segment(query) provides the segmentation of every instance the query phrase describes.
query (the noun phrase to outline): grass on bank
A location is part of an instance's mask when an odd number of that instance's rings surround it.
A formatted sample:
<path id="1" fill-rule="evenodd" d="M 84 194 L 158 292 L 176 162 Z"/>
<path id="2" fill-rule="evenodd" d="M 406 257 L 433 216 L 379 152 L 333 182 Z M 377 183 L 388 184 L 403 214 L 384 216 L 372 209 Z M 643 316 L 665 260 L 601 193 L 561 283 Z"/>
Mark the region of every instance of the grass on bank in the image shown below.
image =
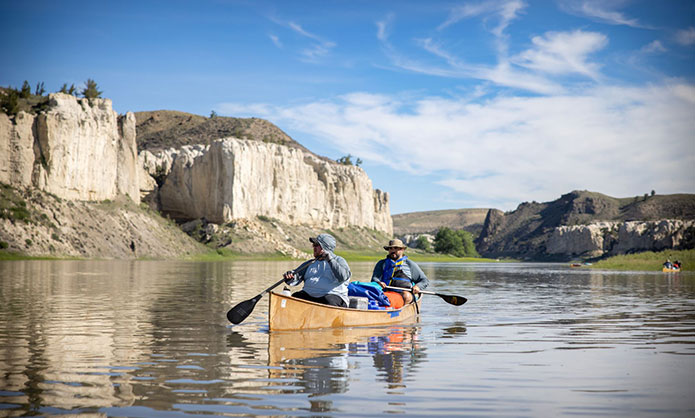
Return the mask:
<path id="1" fill-rule="evenodd" d="M 286 261 L 294 259 L 280 253 L 268 254 L 240 254 L 224 248 L 218 249 L 186 258 L 193 261 L 232 261 L 236 260 L 251 261 Z M 461 258 L 444 254 L 412 252 L 405 253 L 416 262 L 507 262 L 511 260 L 501 260 L 485 258 L 477 258 L 469 257 Z M 376 262 L 384 258 L 388 254 L 384 251 L 374 251 L 366 249 L 362 250 L 348 250 L 336 251 L 336 254 L 345 258 L 348 263 L 353 262 Z M 306 259 L 312 257 L 308 252 Z"/>
<path id="2" fill-rule="evenodd" d="M 415 252 L 407 249 L 406 255 L 414 261 L 417 262 L 499 262 L 499 260 L 485 258 L 463 257 L 461 258 L 446 254 L 429 253 Z M 349 262 L 371 261 L 376 262 L 386 257 L 387 251 L 354 250 L 345 250 L 343 251 L 336 251 L 336 254 L 342 256 Z"/>
<path id="3" fill-rule="evenodd" d="M 659 252 L 644 252 L 633 254 L 615 256 L 599 261 L 587 267 L 597 269 L 635 271 L 661 271 L 664 263 L 668 258 L 672 261 L 679 260 L 682 264 L 682 271 L 695 271 L 695 249 L 689 250 L 667 250 Z"/>
<path id="4" fill-rule="evenodd" d="M 7 251 L 0 251 L 0 261 L 28 260 L 50 260 L 54 261 L 61 260 L 81 260 L 84 258 L 74 257 L 45 256 L 32 256 L 20 253 L 11 252 Z"/>
<path id="5" fill-rule="evenodd" d="M 205 262 L 212 261 L 233 261 L 237 260 L 242 261 L 282 261 L 291 260 L 293 259 L 278 252 L 271 254 L 243 254 L 235 252 L 225 248 L 220 248 L 218 249 L 186 257 L 186 260 L 193 261 L 201 261 Z"/>

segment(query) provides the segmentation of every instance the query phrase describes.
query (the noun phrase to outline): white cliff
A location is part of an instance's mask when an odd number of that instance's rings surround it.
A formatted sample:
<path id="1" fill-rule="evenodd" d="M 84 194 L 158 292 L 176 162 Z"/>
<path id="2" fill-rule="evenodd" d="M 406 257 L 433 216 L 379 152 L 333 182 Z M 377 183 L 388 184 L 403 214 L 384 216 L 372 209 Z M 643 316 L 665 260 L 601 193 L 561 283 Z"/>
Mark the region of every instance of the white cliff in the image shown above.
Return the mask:
<path id="1" fill-rule="evenodd" d="M 186 146 L 176 150 L 168 150 L 154 155 L 146 151 L 140 154 L 140 161 L 151 175 L 167 175 L 159 191 L 160 210 L 175 218 L 187 219 L 204 218 L 211 222 L 221 224 L 236 219 L 251 219 L 261 216 L 277 219 L 288 224 L 316 226 L 323 229 L 355 226 L 373 229 L 392 234 L 393 228 L 390 213 L 388 194 L 372 188 L 371 180 L 362 169 L 326 161 L 302 150 L 272 143 L 231 138 L 214 141 L 210 146 Z M 142 188 L 153 187 L 142 181 Z"/>
<path id="2" fill-rule="evenodd" d="M 546 254 L 556 254 L 573 255 L 585 257 L 599 257 L 605 255 L 614 255 L 642 251 L 659 251 L 664 249 L 677 248 L 683 240 L 687 229 L 695 227 L 695 221 L 689 220 L 661 220 L 657 221 L 600 222 L 585 225 L 561 226 L 554 229 L 546 242 Z"/>
<path id="3" fill-rule="evenodd" d="M 139 169 L 135 136 L 135 118 L 132 112 L 120 117 L 113 109 L 109 99 L 79 99 L 71 95 L 55 93 L 49 95 L 49 109 L 35 116 L 21 112 L 12 119 L 0 113 L 0 182 L 17 187 L 34 187 L 68 200 L 99 200 L 112 199 L 121 194 L 129 195 L 134 202 L 139 202 Z"/>

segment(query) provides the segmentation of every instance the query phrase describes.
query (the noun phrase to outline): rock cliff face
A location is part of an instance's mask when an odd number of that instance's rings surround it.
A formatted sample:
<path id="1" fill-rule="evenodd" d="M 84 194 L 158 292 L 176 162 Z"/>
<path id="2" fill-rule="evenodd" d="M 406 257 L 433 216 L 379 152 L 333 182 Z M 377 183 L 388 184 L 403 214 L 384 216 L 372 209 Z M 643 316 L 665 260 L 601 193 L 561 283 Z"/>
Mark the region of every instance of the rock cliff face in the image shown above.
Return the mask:
<path id="1" fill-rule="evenodd" d="M 393 229 L 390 213 L 388 194 L 372 188 L 372 182 L 361 168 L 328 162 L 300 149 L 272 143 L 231 138 L 214 141 L 208 146 L 186 146 L 176 150 L 171 149 L 154 154 L 144 150 L 140 156 L 142 164 L 154 178 L 158 178 L 161 186 L 157 200 L 161 211 L 181 220 L 204 218 L 213 223 L 221 224 L 242 218 L 251 219 L 261 216 L 277 219 L 288 224 L 316 226 L 322 228 L 337 228 L 349 226 L 365 227 L 391 234 Z M 153 187 L 144 183 L 143 188 Z"/>
<path id="2" fill-rule="evenodd" d="M 673 220 L 663 220 L 659 221 L 602 222 L 586 225 L 556 227 L 550 234 L 546 243 L 546 252 L 551 255 L 557 254 L 589 258 L 643 251 L 659 251 L 667 249 L 680 248 L 683 243 L 688 240 L 692 230 L 695 226 L 695 221 Z"/>
<path id="3" fill-rule="evenodd" d="M 592 258 L 638 251 L 678 248 L 692 248 L 695 231 L 695 195 L 659 195 L 618 199 L 592 192 L 575 191 L 562 196 L 558 200 L 544 203 L 530 202 L 522 203 L 516 210 L 506 213 L 496 210 L 490 210 L 480 235 L 476 242 L 478 251 L 486 257 L 507 257 L 542 260 L 559 260 L 575 257 Z"/>
<path id="4" fill-rule="evenodd" d="M 0 182 L 17 187 L 34 187 L 68 200 L 98 200 L 113 199 L 119 194 L 129 195 L 134 202 L 139 202 L 139 173 L 135 133 L 135 118 L 132 112 L 120 117 L 113 109 L 109 99 L 79 99 L 71 95 L 56 93 L 49 95 L 49 106 L 47 111 L 33 115 L 21 111 L 13 120 L 4 114 L 0 114 Z"/>

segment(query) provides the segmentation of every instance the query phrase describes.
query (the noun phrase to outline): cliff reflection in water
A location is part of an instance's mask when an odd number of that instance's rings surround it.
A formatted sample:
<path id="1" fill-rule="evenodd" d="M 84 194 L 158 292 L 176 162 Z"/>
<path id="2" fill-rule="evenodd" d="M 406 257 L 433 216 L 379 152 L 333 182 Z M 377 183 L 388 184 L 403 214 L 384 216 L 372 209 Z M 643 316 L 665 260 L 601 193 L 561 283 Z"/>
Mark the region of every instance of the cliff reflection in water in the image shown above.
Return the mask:
<path id="1" fill-rule="evenodd" d="M 87 410 L 103 408 L 126 408 L 137 404 L 142 398 L 167 410 L 175 400 L 192 396 L 190 385 L 205 385 L 212 394 L 223 395 L 220 376 L 229 376 L 227 361 L 219 368 L 217 353 L 225 353 L 227 328 L 220 310 L 220 298 L 234 298 L 238 284 L 223 284 L 215 279 L 229 273 L 230 265 L 214 263 L 93 261 L 19 261 L 0 263 L 0 392 L 1 416 Z M 232 267 L 245 273 L 247 266 L 240 264 Z M 219 318 L 219 323 L 210 323 L 208 318 Z"/>

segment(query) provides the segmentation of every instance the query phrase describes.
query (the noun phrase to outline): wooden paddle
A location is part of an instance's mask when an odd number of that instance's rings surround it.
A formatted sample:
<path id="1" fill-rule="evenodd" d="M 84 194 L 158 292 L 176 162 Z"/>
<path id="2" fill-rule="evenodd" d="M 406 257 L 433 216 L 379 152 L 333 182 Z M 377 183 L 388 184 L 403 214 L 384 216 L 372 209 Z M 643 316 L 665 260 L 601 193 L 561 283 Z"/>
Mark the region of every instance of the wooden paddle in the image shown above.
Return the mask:
<path id="1" fill-rule="evenodd" d="M 419 293 L 438 296 L 448 303 L 454 305 L 458 306 L 462 305 L 467 302 L 467 298 L 461 296 L 451 295 L 447 295 L 424 290 L 420 290 Z M 389 286 L 385 286 L 385 289 L 400 291 L 410 291 L 410 288 L 402 288 Z"/>
<path id="2" fill-rule="evenodd" d="M 286 280 L 283 278 L 253 298 L 239 303 L 227 312 L 227 317 L 230 322 L 234 324 L 239 324 L 248 317 L 253 310 L 258 301 L 262 298 L 262 296 L 284 282 Z M 293 271 L 295 275 L 300 274 L 308 268 L 316 259 L 305 261 L 297 270 Z"/>

